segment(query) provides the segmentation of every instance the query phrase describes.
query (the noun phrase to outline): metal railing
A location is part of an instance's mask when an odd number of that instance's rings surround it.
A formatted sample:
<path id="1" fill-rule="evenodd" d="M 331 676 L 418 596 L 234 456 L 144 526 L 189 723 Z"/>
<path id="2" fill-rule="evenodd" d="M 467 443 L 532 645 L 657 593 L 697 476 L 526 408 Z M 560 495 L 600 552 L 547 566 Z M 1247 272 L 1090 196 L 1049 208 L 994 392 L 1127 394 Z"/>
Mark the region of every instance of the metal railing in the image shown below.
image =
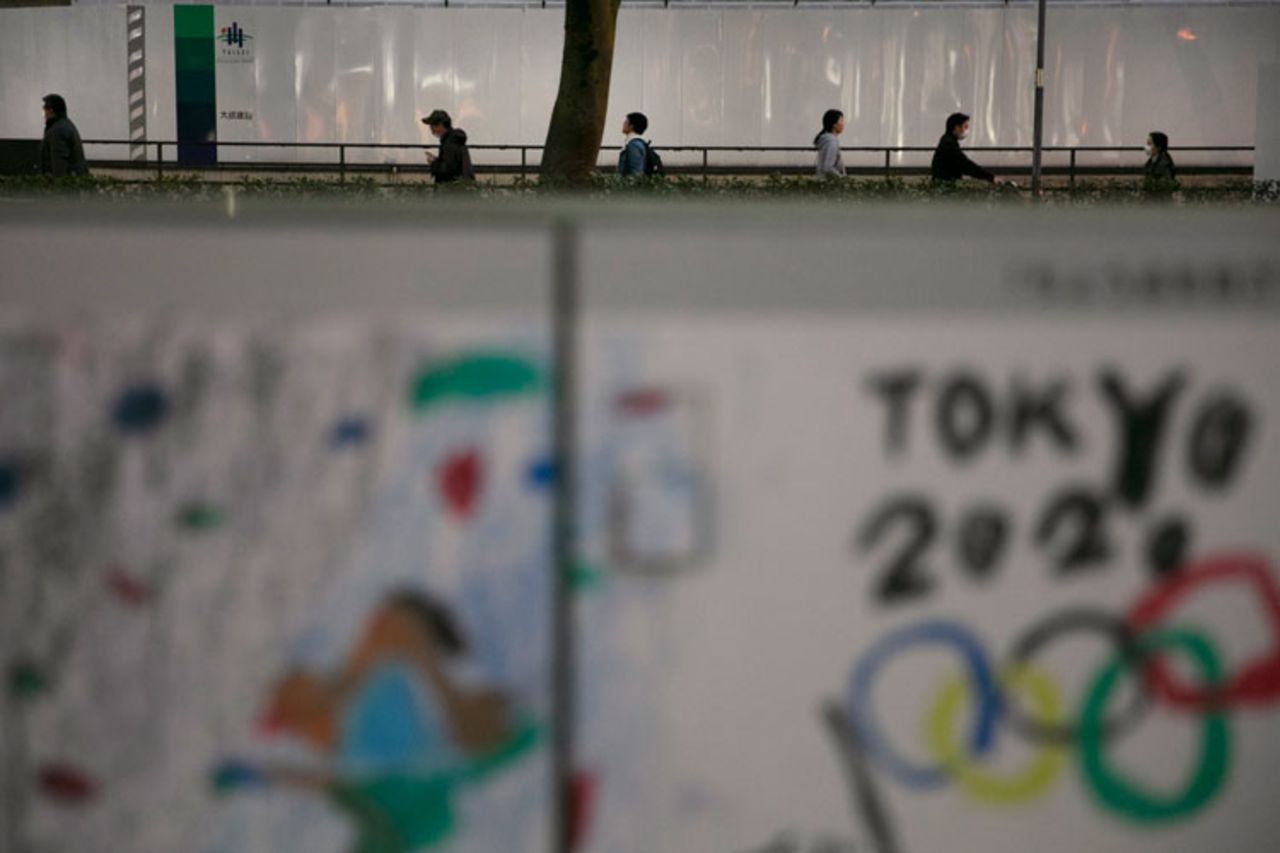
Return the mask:
<path id="1" fill-rule="evenodd" d="M 190 142 L 165 141 L 132 142 L 148 152 L 145 160 L 90 160 L 91 167 L 154 169 L 157 179 L 169 172 L 217 171 L 305 173 L 310 172 L 337 173 L 341 182 L 351 173 L 427 173 L 428 164 L 351 162 L 349 152 L 412 150 L 431 150 L 434 146 L 417 143 L 287 142 L 243 141 Z M 814 149 L 809 146 L 738 146 L 654 145 L 667 161 L 664 171 L 673 175 L 695 175 L 707 180 L 713 175 L 811 174 Z M 1047 163 L 1043 174 L 1065 176 L 1073 186 L 1077 176 L 1141 174 L 1143 149 L 1135 146 L 1044 146 L 1043 153 L 1056 159 L 1065 154 L 1066 163 Z M 933 146 L 850 146 L 839 149 L 846 155 L 869 156 L 875 163 L 846 165 L 848 174 L 869 176 L 918 175 L 929 174 L 928 162 L 904 163 L 904 158 L 933 154 Z M 298 151 L 333 151 L 336 158 L 333 162 L 257 161 L 186 164 L 175 158 L 179 147 L 282 149 Z M 475 164 L 478 174 L 515 174 L 525 178 L 535 171 L 540 158 L 531 158 L 530 153 L 543 151 L 544 145 L 506 144 L 479 144 L 467 146 L 475 154 L 486 152 L 519 152 L 519 163 L 484 163 L 482 156 Z M 985 154 L 1024 155 L 1028 163 L 998 164 L 991 168 L 1008 175 L 1030 175 L 1031 146 L 996 146 L 965 149 L 979 159 Z M 1251 175 L 1252 165 L 1226 162 L 1213 164 L 1179 164 L 1180 175 Z M 1253 154 L 1254 146 L 1235 145 L 1227 146 L 1184 146 L 1169 149 L 1175 154 Z M 712 155 L 796 154 L 793 164 L 725 163 L 725 158 Z M 1133 155 L 1132 163 L 1081 164 L 1079 155 Z M 92 146 L 130 146 L 130 140 L 90 139 L 83 144 Z M 612 149 L 603 149 L 598 168 L 612 170 Z M 681 162 L 672 155 L 691 155 L 692 162 Z"/>

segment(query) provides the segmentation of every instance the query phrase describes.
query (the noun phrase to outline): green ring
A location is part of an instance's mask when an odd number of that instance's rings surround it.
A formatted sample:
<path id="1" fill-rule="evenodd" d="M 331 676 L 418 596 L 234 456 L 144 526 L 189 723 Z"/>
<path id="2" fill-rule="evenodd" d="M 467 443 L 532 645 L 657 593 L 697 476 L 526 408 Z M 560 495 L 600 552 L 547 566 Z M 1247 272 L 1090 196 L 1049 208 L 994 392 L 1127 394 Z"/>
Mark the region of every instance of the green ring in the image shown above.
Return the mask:
<path id="1" fill-rule="evenodd" d="M 1121 674 L 1132 662 L 1122 658 L 1110 662 L 1102 668 L 1088 695 L 1082 712 L 1079 747 L 1083 773 L 1102 804 L 1118 814 L 1142 823 L 1153 823 L 1185 817 L 1202 808 L 1220 789 L 1230 762 L 1230 738 L 1225 714 L 1218 708 L 1204 712 L 1202 724 L 1203 737 L 1199 762 L 1185 790 L 1173 796 L 1162 796 L 1145 791 L 1112 770 L 1105 755 L 1104 714 L 1108 699 Z M 1198 634 L 1179 630 L 1168 630 L 1146 636 L 1138 644 L 1144 653 L 1173 647 L 1186 652 L 1203 675 L 1209 687 L 1219 684 L 1223 676 L 1219 658 L 1207 639 Z"/>

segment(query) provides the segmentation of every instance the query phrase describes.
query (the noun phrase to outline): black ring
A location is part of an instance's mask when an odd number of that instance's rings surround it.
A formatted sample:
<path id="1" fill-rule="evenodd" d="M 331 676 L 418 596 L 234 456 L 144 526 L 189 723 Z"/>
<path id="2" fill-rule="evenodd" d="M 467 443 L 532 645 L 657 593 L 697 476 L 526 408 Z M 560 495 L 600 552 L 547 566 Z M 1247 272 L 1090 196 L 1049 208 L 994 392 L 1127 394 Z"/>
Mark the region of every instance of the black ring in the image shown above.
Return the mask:
<path id="1" fill-rule="evenodd" d="M 1082 630 L 1100 633 L 1109 638 L 1126 661 L 1136 665 L 1144 656 L 1135 634 L 1125 621 L 1104 611 L 1081 607 L 1056 612 L 1029 627 L 1021 634 L 1013 645 L 1009 660 L 1012 666 L 1026 665 L 1039 650 L 1061 634 Z M 1036 720 L 1026 715 L 1015 700 L 1006 695 L 1004 703 L 1004 712 L 1012 730 L 1032 742 L 1059 745 L 1071 745 L 1080 738 L 1079 726 L 1071 724 L 1050 724 Z M 1151 704 L 1152 697 L 1145 679 L 1138 679 L 1140 685 L 1135 701 L 1117 715 L 1103 722 L 1102 736 L 1105 742 L 1120 737 L 1141 721 Z"/>

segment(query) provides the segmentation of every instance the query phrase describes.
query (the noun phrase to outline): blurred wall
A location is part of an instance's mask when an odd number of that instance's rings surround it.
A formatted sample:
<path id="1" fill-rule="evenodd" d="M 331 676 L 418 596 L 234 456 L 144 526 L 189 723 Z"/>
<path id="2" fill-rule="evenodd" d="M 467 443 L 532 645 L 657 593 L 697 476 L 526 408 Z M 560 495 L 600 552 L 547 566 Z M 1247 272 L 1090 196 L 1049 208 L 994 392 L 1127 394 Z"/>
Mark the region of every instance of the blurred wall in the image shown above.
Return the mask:
<path id="1" fill-rule="evenodd" d="M 831 205 L 619 208 L 605 203 L 576 208 L 581 296 L 577 510 L 575 792 L 590 853 L 888 853 L 1204 853 L 1272 850 L 1280 769 L 1279 439 L 1280 211 L 1174 208 L 1051 210 Z M 552 230 L 565 208 L 533 204 L 506 210 L 301 201 L 295 207 L 114 204 L 0 204 L 0 657 L 8 680 L 0 697 L 0 853 L 350 853 L 541 853 L 548 849 L 550 431 Z M 430 596 L 467 637 L 454 654 L 416 619 L 402 595 Z M 513 713 L 481 750 L 459 721 L 483 722 L 491 690 Z M 1133 655 L 1168 669 L 1139 673 Z"/>

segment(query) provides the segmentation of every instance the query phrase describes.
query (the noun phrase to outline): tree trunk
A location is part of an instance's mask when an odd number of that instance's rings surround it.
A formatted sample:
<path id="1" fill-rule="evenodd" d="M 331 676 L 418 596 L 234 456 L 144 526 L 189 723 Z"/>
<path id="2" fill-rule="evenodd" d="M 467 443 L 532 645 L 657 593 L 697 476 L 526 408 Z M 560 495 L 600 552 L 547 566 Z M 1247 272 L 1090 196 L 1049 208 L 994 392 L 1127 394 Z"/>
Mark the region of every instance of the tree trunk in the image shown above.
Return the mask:
<path id="1" fill-rule="evenodd" d="M 566 0 L 565 38 L 559 89 L 546 140 L 541 167 L 541 176 L 570 180 L 583 180 L 594 172 L 603 134 L 607 109 L 617 16 L 621 0 Z"/>

